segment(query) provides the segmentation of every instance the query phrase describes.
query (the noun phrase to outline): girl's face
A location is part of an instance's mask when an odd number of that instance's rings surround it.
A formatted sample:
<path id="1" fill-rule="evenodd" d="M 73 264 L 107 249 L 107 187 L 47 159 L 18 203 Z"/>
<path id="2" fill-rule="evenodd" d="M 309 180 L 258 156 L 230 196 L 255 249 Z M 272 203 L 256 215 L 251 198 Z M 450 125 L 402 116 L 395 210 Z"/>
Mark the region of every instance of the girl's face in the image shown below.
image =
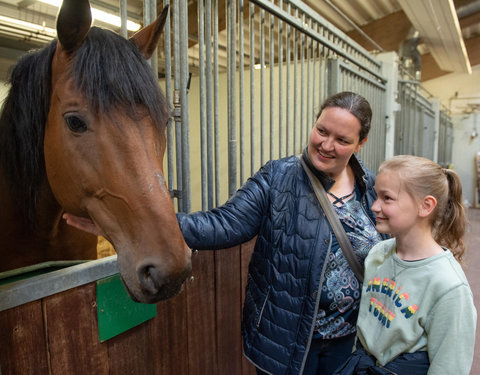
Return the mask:
<path id="1" fill-rule="evenodd" d="M 388 233 L 395 237 L 401 236 L 407 232 L 416 225 L 420 207 L 420 203 L 416 201 L 413 197 L 404 190 L 402 182 L 397 173 L 390 171 L 383 171 L 378 174 L 375 184 L 375 190 L 377 194 L 377 198 L 371 207 L 376 216 L 376 228 L 379 233 Z"/>
<path id="2" fill-rule="evenodd" d="M 310 160 L 315 168 L 325 173 L 330 177 L 334 179 L 345 169 L 352 154 L 359 151 L 361 146 L 366 140 L 359 141 L 361 126 L 360 121 L 352 114 L 348 111 L 344 109 L 336 107 L 327 107 L 322 112 L 314 126 L 311 132 L 308 147 L 308 155 Z"/>

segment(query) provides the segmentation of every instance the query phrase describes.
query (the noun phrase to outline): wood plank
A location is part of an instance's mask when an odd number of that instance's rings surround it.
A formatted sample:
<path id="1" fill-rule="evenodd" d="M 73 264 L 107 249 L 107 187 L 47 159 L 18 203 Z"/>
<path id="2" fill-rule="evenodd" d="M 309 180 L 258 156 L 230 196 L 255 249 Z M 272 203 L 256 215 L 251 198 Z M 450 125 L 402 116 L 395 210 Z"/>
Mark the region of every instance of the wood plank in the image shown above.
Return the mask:
<path id="1" fill-rule="evenodd" d="M 162 337 L 162 345 L 155 354 L 156 364 L 157 368 L 155 374 L 169 375 L 172 374 L 188 374 L 188 359 L 187 319 L 188 319 L 186 307 L 186 292 L 183 290 L 180 294 L 173 298 L 157 304 L 157 317 L 154 321 L 154 329 L 152 332 L 152 337 Z"/>
<path id="2" fill-rule="evenodd" d="M 187 374 L 187 365 L 184 359 L 187 350 L 184 307 L 185 303 L 185 293 L 181 293 L 175 297 L 157 304 L 157 316 L 107 341 L 110 374 L 125 374 L 146 375 L 157 374 L 161 375 L 178 374 Z"/>
<path id="3" fill-rule="evenodd" d="M 241 261 L 240 256 L 240 246 L 215 252 L 216 303 L 217 339 L 218 374 L 240 375 L 242 370 L 241 318 L 241 284 L 240 265 Z"/>
<path id="4" fill-rule="evenodd" d="M 192 256 L 192 270 L 193 282 L 186 282 L 187 298 L 187 309 L 189 318 L 187 322 L 188 328 L 188 351 L 189 375 L 217 374 L 217 359 L 215 333 L 215 284 L 214 251 L 200 251 Z"/>
<path id="5" fill-rule="evenodd" d="M 242 285 L 241 289 L 242 297 L 242 309 L 245 298 L 245 289 L 247 281 L 248 267 L 250 262 L 251 256 L 253 252 L 256 240 L 256 236 L 255 238 L 248 242 L 241 245 L 241 266 L 240 270 L 241 274 L 241 281 Z M 242 375 L 256 375 L 256 368 L 246 357 L 242 355 Z"/>
<path id="6" fill-rule="evenodd" d="M 51 374 L 93 374 L 100 375 L 109 373 L 107 345 L 99 343 L 98 334 L 96 299 L 96 283 L 91 283 L 43 299 L 44 313 L 47 329 L 47 338 L 49 345 L 51 369 Z"/>
<path id="7" fill-rule="evenodd" d="M 45 344 L 46 344 L 42 313 L 42 306 L 41 301 L 36 301 L 0 312 L 0 374 L 48 374 L 47 354 Z"/>

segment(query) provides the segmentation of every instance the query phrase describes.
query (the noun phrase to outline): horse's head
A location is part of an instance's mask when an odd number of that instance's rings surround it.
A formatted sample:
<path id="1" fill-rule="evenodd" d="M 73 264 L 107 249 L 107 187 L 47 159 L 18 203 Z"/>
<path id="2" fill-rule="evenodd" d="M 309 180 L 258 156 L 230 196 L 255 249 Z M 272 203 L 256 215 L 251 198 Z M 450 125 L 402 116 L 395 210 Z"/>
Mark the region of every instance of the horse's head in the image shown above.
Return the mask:
<path id="1" fill-rule="evenodd" d="M 177 293 L 191 269 L 190 251 L 184 241 L 177 222 L 173 206 L 163 176 L 163 158 L 166 146 L 165 131 L 169 115 L 169 107 L 159 89 L 157 80 L 146 61 L 154 50 L 167 16 L 167 10 L 153 23 L 127 40 L 111 32 L 96 28 L 90 29 L 91 17 L 88 0 L 64 0 L 57 21 L 58 42 L 52 62 L 51 103 L 45 130 L 44 147 L 47 176 L 55 197 L 65 211 L 81 216 L 90 217 L 113 245 L 118 255 L 118 266 L 123 280 L 133 299 L 149 303 L 170 297 Z"/>

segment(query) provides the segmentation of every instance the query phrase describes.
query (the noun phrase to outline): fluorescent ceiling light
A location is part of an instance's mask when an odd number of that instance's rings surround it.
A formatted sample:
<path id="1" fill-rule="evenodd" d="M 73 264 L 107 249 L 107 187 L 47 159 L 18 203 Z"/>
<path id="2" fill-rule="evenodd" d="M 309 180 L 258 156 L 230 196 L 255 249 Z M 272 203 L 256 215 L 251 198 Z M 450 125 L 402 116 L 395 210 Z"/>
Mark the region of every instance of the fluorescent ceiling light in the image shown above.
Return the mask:
<path id="1" fill-rule="evenodd" d="M 43 35 L 50 36 L 48 37 L 55 38 L 56 36 L 56 30 L 45 26 L 46 25 L 40 25 L 24 21 L 3 16 L 0 15 L 0 21 L 5 25 L 11 27 L 18 27 L 24 30 L 28 30 L 32 32 L 37 32 Z"/>
<path id="2" fill-rule="evenodd" d="M 91 10 L 92 18 L 102 22 L 110 24 L 117 27 L 121 27 L 121 21 L 120 17 L 92 7 Z M 127 29 L 134 32 L 140 29 L 141 25 L 132 21 L 127 20 Z M 62 0 L 37 0 L 40 2 L 48 4 L 58 8 L 62 5 Z"/>

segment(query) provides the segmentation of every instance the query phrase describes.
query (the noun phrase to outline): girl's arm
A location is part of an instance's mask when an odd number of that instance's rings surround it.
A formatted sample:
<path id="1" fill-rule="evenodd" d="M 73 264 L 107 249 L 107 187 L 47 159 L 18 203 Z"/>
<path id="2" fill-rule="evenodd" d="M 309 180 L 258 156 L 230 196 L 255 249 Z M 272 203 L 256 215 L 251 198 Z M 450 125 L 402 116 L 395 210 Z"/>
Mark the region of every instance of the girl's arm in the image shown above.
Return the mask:
<path id="1" fill-rule="evenodd" d="M 476 320 L 476 312 L 471 291 L 468 285 L 462 284 L 450 291 L 440 299 L 428 317 L 425 328 L 427 332 L 427 345 L 430 362 L 429 375 L 449 375 L 453 374 L 458 375 L 468 375 L 473 361 L 475 340 Z"/>

